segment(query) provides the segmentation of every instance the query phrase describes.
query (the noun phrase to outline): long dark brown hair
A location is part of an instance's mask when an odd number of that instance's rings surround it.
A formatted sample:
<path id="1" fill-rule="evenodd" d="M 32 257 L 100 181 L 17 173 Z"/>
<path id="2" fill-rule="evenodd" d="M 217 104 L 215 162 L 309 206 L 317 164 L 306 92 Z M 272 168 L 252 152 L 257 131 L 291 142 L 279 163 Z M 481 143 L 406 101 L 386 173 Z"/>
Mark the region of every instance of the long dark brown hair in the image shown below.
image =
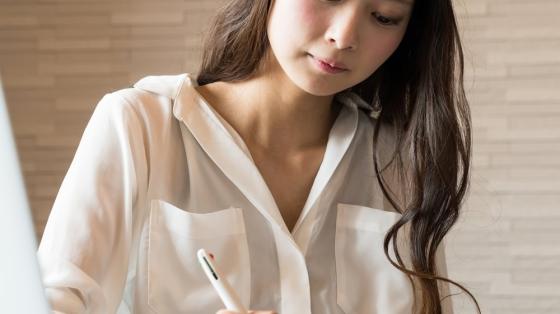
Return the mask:
<path id="1" fill-rule="evenodd" d="M 480 308 L 474 296 L 461 285 L 447 278 L 438 276 L 436 253 L 444 237 L 459 218 L 460 210 L 468 186 L 471 155 L 471 132 L 470 111 L 463 87 L 463 52 L 451 0 L 439 0 L 425 1 L 416 0 L 407 30 L 399 46 L 384 64 L 365 80 L 349 89 L 371 104 L 377 103 L 383 108 L 374 129 L 373 150 L 377 144 L 381 125 L 390 125 L 396 144 L 389 163 L 380 170 L 377 154 L 373 154 L 376 174 L 384 195 L 402 216 L 389 230 L 384 240 L 385 255 L 392 265 L 408 275 L 415 292 L 415 313 L 434 314 L 442 313 L 442 298 L 438 289 L 437 280 L 454 284 L 471 296 L 480 314 Z M 201 66 L 197 78 L 198 85 L 203 85 L 217 81 L 239 81 L 248 79 L 257 72 L 269 47 L 266 31 L 267 22 L 273 0 L 230 0 L 218 12 L 205 38 Z M 399 254 L 398 245 L 392 245 L 398 264 L 388 254 L 390 240 L 397 244 L 397 232 L 402 227 L 409 228 L 409 254 L 413 270 L 407 269 Z M 411 196 L 409 201 L 401 200 L 388 185 L 383 175 L 390 164 L 394 167 L 399 188 Z M 419 283 L 420 289 L 416 289 L 415 279 Z M 421 301 L 418 306 L 417 290 Z"/>

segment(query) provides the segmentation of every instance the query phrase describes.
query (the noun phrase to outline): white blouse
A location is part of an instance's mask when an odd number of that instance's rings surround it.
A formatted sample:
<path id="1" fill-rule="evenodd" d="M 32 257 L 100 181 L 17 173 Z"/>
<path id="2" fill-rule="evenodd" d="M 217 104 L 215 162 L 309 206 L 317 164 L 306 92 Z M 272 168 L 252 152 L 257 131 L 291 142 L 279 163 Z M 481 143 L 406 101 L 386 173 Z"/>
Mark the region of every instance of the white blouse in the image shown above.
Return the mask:
<path id="1" fill-rule="evenodd" d="M 205 100 L 194 88 L 197 80 L 189 73 L 178 75 L 145 77 L 131 87 L 106 94 L 96 106 L 55 200 L 38 252 L 47 296 L 54 311 L 62 313 L 213 313 L 224 306 L 197 262 L 196 253 L 199 248 L 205 248 L 216 256 L 216 262 L 247 308 L 271 310 L 284 314 L 374 313 L 399 314 L 411 313 L 413 291 L 407 276 L 390 264 L 383 252 L 384 234 L 400 216 L 383 196 L 375 175 L 371 148 L 375 121 L 360 110 L 355 98 L 342 96 L 336 99 L 344 104 L 330 132 L 325 154 L 301 214 L 292 232 L 288 230 L 273 198 L 241 137 Z M 441 275 L 447 276 L 443 244 L 436 256 Z M 448 286 L 442 285 L 443 296 L 449 293 Z M 452 313 L 449 302 L 445 313 Z"/>

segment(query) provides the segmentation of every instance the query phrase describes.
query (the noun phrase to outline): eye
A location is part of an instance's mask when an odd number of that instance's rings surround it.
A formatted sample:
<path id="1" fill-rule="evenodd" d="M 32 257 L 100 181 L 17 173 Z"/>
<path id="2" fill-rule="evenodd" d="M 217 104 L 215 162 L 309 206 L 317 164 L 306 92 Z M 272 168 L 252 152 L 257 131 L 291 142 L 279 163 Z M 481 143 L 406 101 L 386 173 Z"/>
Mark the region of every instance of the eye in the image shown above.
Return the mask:
<path id="1" fill-rule="evenodd" d="M 376 17 L 377 21 L 379 21 L 379 23 L 385 26 L 393 25 L 397 25 L 398 23 L 398 21 L 381 15 L 375 14 L 377 13 L 372 13 L 372 15 Z"/>

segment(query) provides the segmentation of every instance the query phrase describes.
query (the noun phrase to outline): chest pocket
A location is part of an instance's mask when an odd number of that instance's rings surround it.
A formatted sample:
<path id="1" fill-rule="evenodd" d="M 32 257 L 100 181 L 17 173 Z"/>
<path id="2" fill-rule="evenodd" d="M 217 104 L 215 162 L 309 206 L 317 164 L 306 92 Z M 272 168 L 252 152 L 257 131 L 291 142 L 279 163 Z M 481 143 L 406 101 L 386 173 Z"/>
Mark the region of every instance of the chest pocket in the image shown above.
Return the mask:
<path id="1" fill-rule="evenodd" d="M 346 314 L 361 313 L 410 314 L 412 310 L 413 292 L 408 277 L 389 262 L 384 254 L 383 241 L 387 231 L 400 217 L 399 213 L 386 211 L 379 209 L 362 206 L 339 203 L 337 207 L 335 242 L 335 255 L 337 286 L 337 303 Z M 389 247 L 389 253 L 392 259 L 397 261 L 392 251 L 393 244 L 391 240 Z M 405 253 L 401 248 L 401 257 Z"/>
<path id="2" fill-rule="evenodd" d="M 248 245 L 242 209 L 232 207 L 209 213 L 194 213 L 185 211 L 161 200 L 154 200 L 151 204 L 149 227 L 147 262 L 148 280 L 148 304 L 157 313 L 214 313 L 224 306 L 205 275 L 198 262 L 196 253 L 200 248 L 204 248 L 216 256 L 216 263 L 226 278 L 239 295 L 243 304 L 248 307 L 250 295 L 250 266 Z"/>

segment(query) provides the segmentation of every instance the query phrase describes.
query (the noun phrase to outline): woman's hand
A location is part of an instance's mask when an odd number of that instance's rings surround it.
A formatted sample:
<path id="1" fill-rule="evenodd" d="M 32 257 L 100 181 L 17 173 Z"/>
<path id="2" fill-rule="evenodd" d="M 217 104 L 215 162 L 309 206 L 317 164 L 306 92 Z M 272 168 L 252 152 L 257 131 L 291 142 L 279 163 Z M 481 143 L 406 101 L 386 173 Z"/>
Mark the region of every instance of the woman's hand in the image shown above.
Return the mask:
<path id="1" fill-rule="evenodd" d="M 277 314 L 277 312 L 269 310 L 267 311 L 259 311 L 249 310 L 248 314 Z M 221 310 L 220 310 L 215 314 L 239 314 L 238 312 L 230 311 L 223 309 Z"/>

